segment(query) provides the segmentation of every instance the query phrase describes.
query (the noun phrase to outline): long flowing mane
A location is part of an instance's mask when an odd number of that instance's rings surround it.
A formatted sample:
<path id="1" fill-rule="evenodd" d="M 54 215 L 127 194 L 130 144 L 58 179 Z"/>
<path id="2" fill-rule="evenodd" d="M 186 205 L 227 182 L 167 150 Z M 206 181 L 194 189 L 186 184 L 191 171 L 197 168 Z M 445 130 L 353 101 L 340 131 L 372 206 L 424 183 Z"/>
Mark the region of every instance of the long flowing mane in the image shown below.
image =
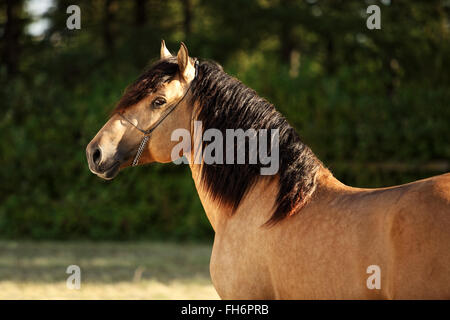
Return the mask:
<path id="1" fill-rule="evenodd" d="M 226 129 L 279 129 L 279 163 L 278 180 L 279 188 L 276 201 L 276 206 L 270 219 L 267 223 L 272 224 L 299 211 L 308 201 L 316 187 L 316 175 L 322 164 L 307 145 L 303 143 L 294 128 L 290 126 L 286 119 L 277 111 L 273 105 L 235 78 L 225 73 L 218 64 L 204 60 L 198 67 L 198 75 L 192 86 L 191 102 L 200 106 L 196 116 L 198 121 L 202 121 L 203 130 L 214 128 L 220 130 L 225 137 Z M 202 165 L 201 179 L 206 191 L 221 205 L 231 206 L 233 212 L 237 209 L 242 200 L 255 184 L 260 176 L 261 164 L 232 164 L 224 164 Z M 122 109 L 143 98 L 142 94 L 152 91 L 162 82 L 169 81 L 175 76 L 177 63 L 176 58 L 170 58 L 156 63 L 136 80 L 126 91 L 118 105 L 118 109 Z M 203 142 L 204 148 L 209 142 Z"/>
<path id="2" fill-rule="evenodd" d="M 203 129 L 216 128 L 224 134 L 226 129 L 279 129 L 279 189 L 273 214 L 268 223 L 274 223 L 298 211 L 304 206 L 316 187 L 316 173 L 322 164 L 307 145 L 303 144 L 296 132 L 279 112 L 266 100 L 258 96 L 256 92 L 235 78 L 227 74 L 217 64 L 209 62 L 202 62 L 199 66 L 198 78 L 193 86 L 193 101 L 198 102 L 200 109 L 196 120 L 202 121 Z M 206 165 L 202 166 L 202 181 L 207 190 L 213 198 L 224 204 L 229 205 L 235 210 L 239 205 L 242 199 L 257 181 L 260 176 L 260 170 L 261 164 L 240 164 L 236 164 Z"/>

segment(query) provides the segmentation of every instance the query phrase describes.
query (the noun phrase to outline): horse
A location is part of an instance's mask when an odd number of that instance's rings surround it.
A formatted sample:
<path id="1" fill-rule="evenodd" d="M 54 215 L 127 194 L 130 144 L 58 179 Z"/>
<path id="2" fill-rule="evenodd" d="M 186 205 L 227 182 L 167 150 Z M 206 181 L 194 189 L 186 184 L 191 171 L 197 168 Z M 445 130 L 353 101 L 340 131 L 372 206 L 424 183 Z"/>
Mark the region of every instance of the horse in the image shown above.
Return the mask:
<path id="1" fill-rule="evenodd" d="M 262 175 L 259 170 L 264 164 L 220 163 L 207 164 L 203 161 L 196 161 L 191 140 L 184 161 L 189 165 L 200 200 L 215 234 L 210 263 L 210 272 L 213 285 L 222 299 L 450 299 L 450 173 L 392 187 L 372 189 L 350 187 L 340 182 L 301 140 L 296 132 L 273 105 L 237 79 L 229 75 L 215 62 L 190 57 L 186 46 L 182 43 L 176 56 L 171 54 L 162 40 L 159 59 L 126 89 L 109 119 L 87 146 L 86 153 L 90 171 L 104 179 L 113 179 L 122 168 L 155 162 L 166 163 L 173 161 L 173 150 L 180 141 L 172 138 L 174 130 L 182 129 L 192 133 L 194 121 L 201 121 L 204 131 L 211 128 L 223 132 L 229 129 L 277 129 L 279 136 L 279 169 L 274 175 Z M 207 147 L 212 141 L 200 140 L 199 144 Z"/>

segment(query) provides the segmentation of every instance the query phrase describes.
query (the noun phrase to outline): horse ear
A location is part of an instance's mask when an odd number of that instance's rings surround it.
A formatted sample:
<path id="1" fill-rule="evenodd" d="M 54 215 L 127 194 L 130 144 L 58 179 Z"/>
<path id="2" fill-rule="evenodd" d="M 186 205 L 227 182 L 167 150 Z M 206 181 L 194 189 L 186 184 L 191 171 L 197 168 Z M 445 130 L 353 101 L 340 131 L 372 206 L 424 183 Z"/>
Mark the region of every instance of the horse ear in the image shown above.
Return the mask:
<path id="1" fill-rule="evenodd" d="M 167 48 L 163 39 L 161 42 L 160 57 L 160 59 L 166 59 L 168 58 L 173 56 Z"/>
<path id="2" fill-rule="evenodd" d="M 182 42 L 179 50 L 177 56 L 178 64 L 180 73 L 184 79 L 188 82 L 192 81 L 194 79 L 195 75 L 195 68 L 189 57 L 188 51 L 187 48 L 183 42 Z"/>

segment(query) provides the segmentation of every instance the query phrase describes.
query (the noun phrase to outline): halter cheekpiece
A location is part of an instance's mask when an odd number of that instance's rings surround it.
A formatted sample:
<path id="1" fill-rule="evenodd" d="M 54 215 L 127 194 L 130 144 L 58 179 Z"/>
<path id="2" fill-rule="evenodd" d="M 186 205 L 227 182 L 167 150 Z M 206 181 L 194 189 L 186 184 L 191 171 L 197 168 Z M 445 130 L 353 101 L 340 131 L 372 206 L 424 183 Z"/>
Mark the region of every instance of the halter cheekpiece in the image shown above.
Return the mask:
<path id="1" fill-rule="evenodd" d="M 169 108 L 167 112 L 152 126 L 146 130 L 140 128 L 134 124 L 121 113 L 118 113 L 121 117 L 133 126 L 138 130 L 144 134 L 144 136 L 141 141 L 131 166 L 138 165 L 141 156 L 150 138 L 151 133 L 156 129 L 171 112 L 175 110 L 178 105 L 183 101 L 187 94 L 190 90 L 194 81 L 197 77 L 198 73 L 198 65 L 199 63 L 197 59 L 194 64 L 195 70 L 195 75 L 189 86 L 189 87 L 183 96 L 176 104 Z"/>

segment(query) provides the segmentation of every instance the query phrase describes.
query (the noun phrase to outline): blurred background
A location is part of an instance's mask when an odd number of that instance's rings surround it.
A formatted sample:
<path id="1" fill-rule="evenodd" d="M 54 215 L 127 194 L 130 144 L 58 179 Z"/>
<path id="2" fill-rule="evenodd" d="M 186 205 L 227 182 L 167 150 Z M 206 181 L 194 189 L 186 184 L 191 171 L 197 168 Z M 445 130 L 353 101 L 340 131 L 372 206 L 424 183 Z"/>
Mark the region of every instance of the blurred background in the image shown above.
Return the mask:
<path id="1" fill-rule="evenodd" d="M 188 167 L 156 164 L 125 170 L 112 181 L 106 182 L 90 173 L 85 157 L 85 146 L 106 121 L 110 112 L 128 84 L 147 66 L 159 57 L 160 40 L 164 38 L 171 52 L 176 54 L 181 40 L 186 43 L 192 56 L 215 60 L 224 66 L 225 71 L 235 76 L 273 103 L 286 117 L 316 154 L 341 182 L 358 187 L 380 187 L 403 183 L 450 171 L 450 0 L 426 1 L 386 0 L 381 1 L 305 0 L 79 0 L 1 0 L 0 5 L 0 133 L 0 298 L 218 298 L 209 280 L 208 265 L 213 233 L 196 193 Z M 74 293 L 65 288 L 65 268 L 70 264 L 79 264 L 83 272 L 82 289 Z M 367 6 L 377 4 L 381 10 L 381 31 L 366 28 Z M 68 30 L 66 8 L 74 3 L 81 8 L 81 30 Z"/>

